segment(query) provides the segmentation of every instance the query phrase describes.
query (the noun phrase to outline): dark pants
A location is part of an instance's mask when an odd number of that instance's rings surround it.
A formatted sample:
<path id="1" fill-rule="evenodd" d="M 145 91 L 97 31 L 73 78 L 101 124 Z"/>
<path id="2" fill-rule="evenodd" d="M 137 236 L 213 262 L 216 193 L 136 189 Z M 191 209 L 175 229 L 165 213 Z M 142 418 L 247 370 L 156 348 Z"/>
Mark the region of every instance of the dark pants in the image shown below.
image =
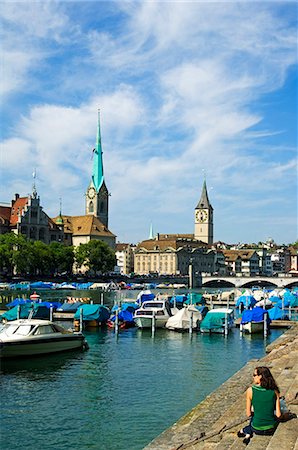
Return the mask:
<path id="1" fill-rule="evenodd" d="M 252 438 L 253 434 L 266 436 L 271 435 L 273 435 L 277 427 L 278 423 L 277 423 L 275 427 L 265 430 L 258 430 L 252 427 L 252 420 L 251 418 L 249 425 L 248 425 L 242 429 L 245 434 L 249 434 Z"/>

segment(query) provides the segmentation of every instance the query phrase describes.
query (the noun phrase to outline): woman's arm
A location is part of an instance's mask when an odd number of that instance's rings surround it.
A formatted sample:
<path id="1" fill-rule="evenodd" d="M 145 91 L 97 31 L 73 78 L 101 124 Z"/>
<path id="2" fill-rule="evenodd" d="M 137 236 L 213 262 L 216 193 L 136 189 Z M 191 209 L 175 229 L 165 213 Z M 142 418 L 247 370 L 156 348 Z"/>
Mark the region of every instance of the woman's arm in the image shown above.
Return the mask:
<path id="1" fill-rule="evenodd" d="M 280 400 L 279 395 L 280 395 L 278 391 L 275 391 L 276 397 L 276 399 L 275 414 L 277 418 L 280 418 L 282 414 L 281 413 L 280 404 Z"/>
<path id="2" fill-rule="evenodd" d="M 253 388 L 249 387 L 246 392 L 246 414 L 249 418 L 250 417 L 252 413 L 251 409 L 252 403 L 252 389 Z"/>

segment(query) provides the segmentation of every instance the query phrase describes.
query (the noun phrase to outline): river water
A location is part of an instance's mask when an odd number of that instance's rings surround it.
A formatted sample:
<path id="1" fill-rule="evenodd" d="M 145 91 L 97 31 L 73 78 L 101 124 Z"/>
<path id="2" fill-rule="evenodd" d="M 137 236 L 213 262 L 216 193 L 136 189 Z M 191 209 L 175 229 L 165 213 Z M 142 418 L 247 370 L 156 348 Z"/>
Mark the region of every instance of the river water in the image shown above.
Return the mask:
<path id="1" fill-rule="evenodd" d="M 261 335 L 239 337 L 239 329 L 235 329 L 225 338 L 220 335 L 183 334 L 157 329 L 153 338 L 150 330 L 127 329 L 120 332 L 118 336 L 111 330 L 101 330 L 84 333 L 91 348 L 86 352 L 75 352 L 1 362 L 1 448 L 8 450 L 22 449 L 69 450 L 74 448 L 104 450 L 139 450 L 193 407 L 238 370 L 250 359 L 262 357 L 265 353 L 265 347 L 281 334 L 282 330 L 273 330 L 265 342 Z M 44 298 L 55 296 L 58 292 L 44 294 Z M 100 294 L 91 293 L 95 300 Z M 81 297 L 91 296 L 84 291 Z M 111 296 L 104 301 L 112 301 Z"/>

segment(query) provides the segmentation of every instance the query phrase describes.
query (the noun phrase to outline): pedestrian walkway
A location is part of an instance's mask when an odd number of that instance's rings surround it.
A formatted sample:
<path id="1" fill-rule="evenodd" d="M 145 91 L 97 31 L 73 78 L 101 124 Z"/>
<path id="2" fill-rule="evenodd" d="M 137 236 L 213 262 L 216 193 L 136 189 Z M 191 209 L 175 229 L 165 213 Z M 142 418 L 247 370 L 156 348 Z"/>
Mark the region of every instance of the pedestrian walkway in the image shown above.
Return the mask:
<path id="1" fill-rule="evenodd" d="M 290 450 L 298 449 L 298 422 L 297 418 L 279 424 L 274 436 L 254 436 L 247 447 L 237 435 L 237 431 L 248 423 L 245 414 L 245 391 L 251 384 L 253 369 L 258 365 L 266 365 L 270 368 L 281 390 L 281 395 L 285 396 L 289 410 L 298 415 L 298 324 L 296 323 L 266 349 L 267 355 L 259 360 L 251 360 L 239 371 L 177 422 L 146 446 L 145 450 L 238 450 L 244 449 L 253 450 Z"/>

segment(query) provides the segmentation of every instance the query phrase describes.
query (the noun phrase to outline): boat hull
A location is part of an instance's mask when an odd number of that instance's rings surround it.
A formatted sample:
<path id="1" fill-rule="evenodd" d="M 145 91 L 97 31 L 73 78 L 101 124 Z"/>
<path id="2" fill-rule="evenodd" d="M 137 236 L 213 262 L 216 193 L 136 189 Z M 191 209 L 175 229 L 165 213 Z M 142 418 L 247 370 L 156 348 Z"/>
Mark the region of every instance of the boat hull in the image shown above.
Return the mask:
<path id="1" fill-rule="evenodd" d="M 134 320 L 136 324 L 139 328 L 152 328 L 152 324 L 153 316 L 147 316 L 136 316 L 134 319 Z M 155 317 L 155 328 L 161 328 L 165 327 L 165 325 L 168 319 L 168 317 Z"/>
<path id="2" fill-rule="evenodd" d="M 264 331 L 264 322 L 252 322 L 254 321 L 243 324 L 242 327 L 243 331 L 250 334 L 259 333 L 265 332 Z"/>
<path id="3" fill-rule="evenodd" d="M 87 343 L 83 335 L 72 335 L 65 337 L 59 337 L 36 339 L 31 339 L 30 341 L 26 341 L 20 340 L 21 341 L 4 342 L 0 342 L 0 358 L 7 358 L 31 356 L 53 353 L 67 351 L 81 348 L 83 349 L 88 347 Z"/>

